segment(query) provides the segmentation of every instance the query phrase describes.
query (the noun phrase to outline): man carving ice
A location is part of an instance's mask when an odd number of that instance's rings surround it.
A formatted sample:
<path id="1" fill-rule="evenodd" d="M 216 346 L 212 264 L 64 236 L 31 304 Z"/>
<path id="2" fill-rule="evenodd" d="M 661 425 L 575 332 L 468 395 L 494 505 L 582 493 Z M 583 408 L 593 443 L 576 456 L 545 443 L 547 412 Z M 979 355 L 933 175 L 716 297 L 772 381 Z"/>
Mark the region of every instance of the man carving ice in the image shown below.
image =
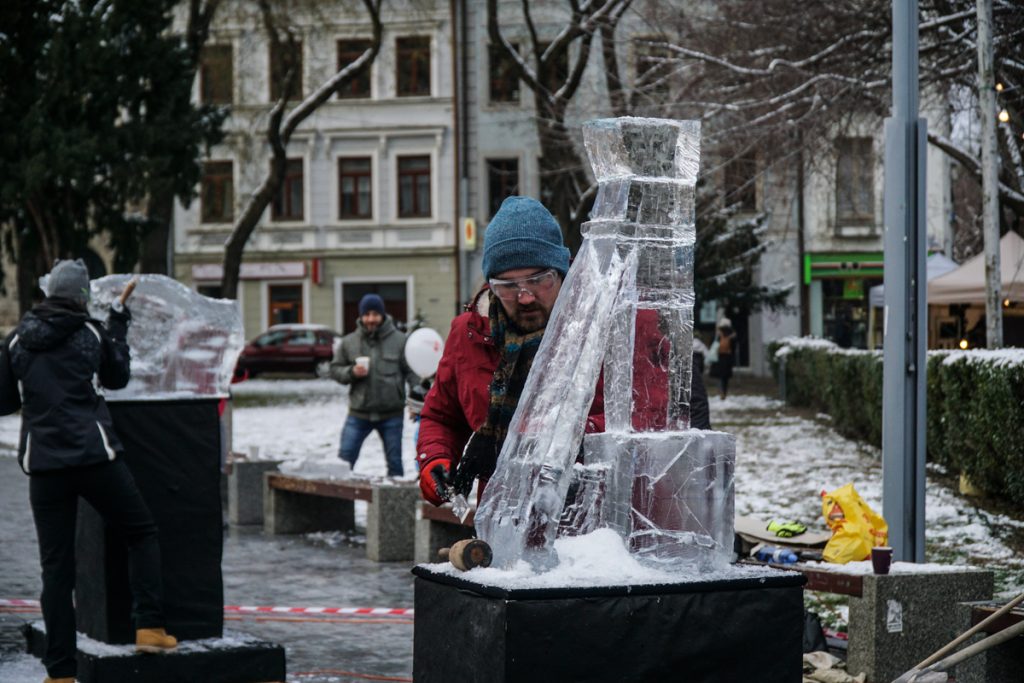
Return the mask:
<path id="1" fill-rule="evenodd" d="M 563 243 L 561 229 L 549 211 L 536 199 L 515 196 L 506 198 L 485 232 L 482 269 L 488 284 L 452 323 L 433 387 L 425 399 L 417 451 L 423 497 L 438 506 L 457 493 L 467 494 L 474 478 L 479 477 L 481 493 L 492 472 L 569 265 L 569 252 Z M 709 429 L 706 397 L 701 377 L 695 373 L 691 401 L 693 426 Z M 604 431 L 603 388 L 600 380 L 587 418 L 586 433 Z"/>

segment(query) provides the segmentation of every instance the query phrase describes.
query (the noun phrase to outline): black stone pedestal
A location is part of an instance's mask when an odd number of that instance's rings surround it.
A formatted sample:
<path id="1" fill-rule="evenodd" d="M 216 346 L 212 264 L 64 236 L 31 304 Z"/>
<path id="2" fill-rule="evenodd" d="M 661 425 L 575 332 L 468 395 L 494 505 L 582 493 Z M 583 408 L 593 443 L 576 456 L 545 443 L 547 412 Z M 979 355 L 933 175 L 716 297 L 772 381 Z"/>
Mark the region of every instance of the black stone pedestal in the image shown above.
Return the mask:
<path id="1" fill-rule="evenodd" d="M 414 682 L 419 683 L 450 683 L 454 681 L 487 681 L 491 683 L 527 683 L 683 681 L 687 683 L 732 683 L 751 680 L 760 683 L 791 683 L 802 679 L 803 575 L 786 572 L 716 581 L 634 586 L 511 590 L 481 585 L 418 566 L 415 573 Z"/>
<path id="2" fill-rule="evenodd" d="M 285 653 L 283 647 L 239 634 L 229 634 L 225 637 L 188 641 L 180 644 L 175 652 L 163 654 L 137 654 L 132 645 L 110 645 L 79 636 L 76 680 L 80 683 L 111 683 L 125 681 L 144 681 L 148 683 L 181 683 L 186 682 L 219 683 L 254 683 L 286 680 Z M 46 634 L 41 621 L 23 626 L 29 653 L 41 658 L 45 652 Z"/>
<path id="3" fill-rule="evenodd" d="M 109 402 L 114 425 L 126 451 L 123 457 L 158 526 L 162 565 L 163 603 L 168 632 L 183 640 L 221 637 L 223 626 L 223 588 L 221 570 L 223 523 L 220 488 L 221 474 L 221 442 L 219 399 Z M 116 530 L 107 527 L 100 516 L 85 501 L 80 502 L 76 539 L 76 614 L 78 630 L 99 641 L 118 644 L 134 642 L 126 545 Z"/>

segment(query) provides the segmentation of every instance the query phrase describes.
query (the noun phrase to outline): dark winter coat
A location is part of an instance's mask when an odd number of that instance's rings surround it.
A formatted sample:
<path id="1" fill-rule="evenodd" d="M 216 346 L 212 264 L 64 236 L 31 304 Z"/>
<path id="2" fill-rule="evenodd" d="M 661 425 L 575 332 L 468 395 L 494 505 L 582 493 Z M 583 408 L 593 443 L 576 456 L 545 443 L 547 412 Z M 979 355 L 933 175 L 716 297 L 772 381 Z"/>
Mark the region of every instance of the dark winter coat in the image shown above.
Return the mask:
<path id="1" fill-rule="evenodd" d="M 406 386 L 418 383 L 419 379 L 407 366 L 404 355 L 406 336 L 395 327 L 391 316 L 385 316 L 384 322 L 373 332 L 369 332 L 359 320 L 357 330 L 343 337 L 336 351 L 330 370 L 331 377 L 343 384 L 351 385 L 349 400 L 349 413 L 356 417 L 374 421 L 402 415 L 404 411 L 406 398 Z M 355 377 L 353 373 L 356 357 L 365 356 L 370 357 L 369 374 L 363 378 Z"/>
<path id="2" fill-rule="evenodd" d="M 19 463 L 27 474 L 96 464 L 115 459 L 123 450 L 99 387 L 118 389 L 124 387 L 130 379 L 130 359 L 126 336 L 130 315 L 126 309 L 121 312 L 111 311 L 107 325 L 91 318 L 69 300 L 48 298 L 25 315 L 15 331 L 5 340 L 3 357 L 0 361 L 0 396 L 10 396 L 12 385 L 17 387 L 22 411 L 22 424 L 18 455 Z"/>

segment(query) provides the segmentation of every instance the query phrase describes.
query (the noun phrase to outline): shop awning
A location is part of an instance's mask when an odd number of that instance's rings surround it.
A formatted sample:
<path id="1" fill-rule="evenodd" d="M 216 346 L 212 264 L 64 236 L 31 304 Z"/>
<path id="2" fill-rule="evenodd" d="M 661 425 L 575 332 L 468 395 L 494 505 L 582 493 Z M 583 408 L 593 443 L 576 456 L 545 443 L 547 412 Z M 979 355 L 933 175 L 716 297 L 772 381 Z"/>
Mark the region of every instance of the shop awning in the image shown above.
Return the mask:
<path id="1" fill-rule="evenodd" d="M 941 253 L 934 253 L 927 258 L 926 267 L 927 272 L 926 277 L 929 283 L 934 279 L 944 275 L 958 268 L 958 264 Z M 878 285 L 870 289 L 870 305 L 873 307 L 884 307 L 884 285 Z"/>
<path id="2" fill-rule="evenodd" d="M 980 253 L 967 261 L 955 270 L 934 279 L 929 278 L 927 299 L 929 304 L 984 303 L 986 298 L 986 286 L 984 254 Z M 1024 238 L 1011 231 L 1000 239 L 1001 279 L 1001 297 L 1013 301 L 1024 301 Z"/>

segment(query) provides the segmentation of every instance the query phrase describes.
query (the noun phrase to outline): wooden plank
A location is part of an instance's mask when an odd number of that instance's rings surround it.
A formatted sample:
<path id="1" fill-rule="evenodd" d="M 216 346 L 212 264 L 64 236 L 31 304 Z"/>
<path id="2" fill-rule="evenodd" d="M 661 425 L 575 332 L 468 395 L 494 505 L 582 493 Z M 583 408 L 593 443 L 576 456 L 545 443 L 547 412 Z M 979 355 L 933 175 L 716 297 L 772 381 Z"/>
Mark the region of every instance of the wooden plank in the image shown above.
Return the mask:
<path id="1" fill-rule="evenodd" d="M 421 515 L 423 519 L 470 527 L 474 527 L 475 507 L 471 507 L 470 511 L 464 522 L 460 521 L 456 515 L 452 512 L 450 504 L 446 504 L 440 507 L 437 507 L 427 502 L 421 503 Z"/>
<path id="2" fill-rule="evenodd" d="M 845 574 L 840 572 L 821 570 L 799 564 L 790 564 L 764 563 L 751 559 L 742 561 L 742 563 L 763 566 L 767 565 L 775 568 L 802 573 L 808 579 L 803 589 L 859 597 L 863 596 L 863 574 Z"/>
<path id="3" fill-rule="evenodd" d="M 820 591 L 857 597 L 861 597 L 863 593 L 863 576 L 858 574 L 844 574 L 839 572 L 818 570 L 797 565 L 782 565 L 783 568 L 801 572 L 807 577 L 808 581 L 804 588 L 808 590 Z"/>
<path id="4" fill-rule="evenodd" d="M 360 500 L 372 502 L 372 486 L 367 484 L 358 484 L 325 480 L 306 479 L 275 473 L 268 475 L 268 485 L 275 489 L 298 493 L 351 500 Z"/>
<path id="5" fill-rule="evenodd" d="M 1024 621 L 1024 609 L 1016 608 L 1006 614 L 998 618 L 992 623 L 985 627 L 984 632 L 991 634 L 998 632 L 1008 627 Z M 971 614 L 971 626 L 976 625 L 998 610 L 1000 606 L 998 603 L 990 605 L 976 605 L 972 607 Z"/>

